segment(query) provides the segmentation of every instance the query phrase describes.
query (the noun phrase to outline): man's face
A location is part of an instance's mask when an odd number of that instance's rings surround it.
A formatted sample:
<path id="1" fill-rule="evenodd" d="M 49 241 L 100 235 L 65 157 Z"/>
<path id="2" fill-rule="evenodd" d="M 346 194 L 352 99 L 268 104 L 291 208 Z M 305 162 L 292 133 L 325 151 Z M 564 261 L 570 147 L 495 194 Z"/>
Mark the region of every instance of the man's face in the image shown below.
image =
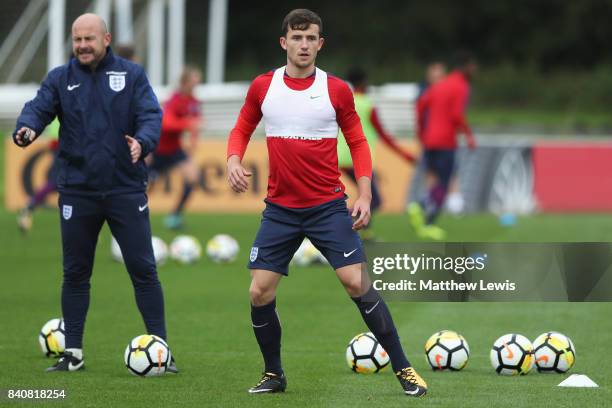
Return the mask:
<path id="1" fill-rule="evenodd" d="M 297 30 L 289 29 L 285 37 L 280 38 L 281 47 L 287 51 L 288 61 L 292 64 L 299 68 L 307 68 L 313 65 L 318 52 L 323 46 L 324 39 L 319 36 L 319 26 L 311 23 L 308 28 L 304 30 Z"/>
<path id="2" fill-rule="evenodd" d="M 443 79 L 446 74 L 446 69 L 444 65 L 440 63 L 433 63 L 428 66 L 426 74 L 426 79 L 429 84 L 433 84 Z"/>
<path id="3" fill-rule="evenodd" d="M 183 85 L 184 87 L 184 92 L 187 94 L 193 94 L 194 91 L 201 81 L 201 74 L 198 72 L 191 72 L 187 77 Z"/>
<path id="4" fill-rule="evenodd" d="M 111 38 L 110 33 L 104 33 L 104 30 L 94 24 L 80 23 L 74 25 L 72 29 L 72 41 L 73 53 L 81 64 L 89 66 L 98 64 L 104 57 L 106 53 L 106 47 L 110 44 Z"/>

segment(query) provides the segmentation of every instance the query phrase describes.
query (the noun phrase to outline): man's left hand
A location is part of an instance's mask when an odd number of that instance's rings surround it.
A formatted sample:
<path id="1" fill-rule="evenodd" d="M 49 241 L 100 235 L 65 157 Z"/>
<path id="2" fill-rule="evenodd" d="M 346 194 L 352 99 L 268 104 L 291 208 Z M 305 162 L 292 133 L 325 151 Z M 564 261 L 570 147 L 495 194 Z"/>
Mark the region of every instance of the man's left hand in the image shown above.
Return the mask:
<path id="1" fill-rule="evenodd" d="M 366 197 L 359 197 L 355 202 L 353 206 L 353 210 L 352 215 L 353 218 L 357 217 L 353 224 L 353 230 L 358 230 L 363 228 L 367 226 L 369 222 L 371 217 L 371 213 L 370 204 L 371 200 Z"/>
<path id="2" fill-rule="evenodd" d="M 130 151 L 131 159 L 132 159 L 132 163 L 136 163 L 140 157 L 142 153 L 142 148 L 139 142 L 134 138 L 128 135 L 125 135 Z"/>

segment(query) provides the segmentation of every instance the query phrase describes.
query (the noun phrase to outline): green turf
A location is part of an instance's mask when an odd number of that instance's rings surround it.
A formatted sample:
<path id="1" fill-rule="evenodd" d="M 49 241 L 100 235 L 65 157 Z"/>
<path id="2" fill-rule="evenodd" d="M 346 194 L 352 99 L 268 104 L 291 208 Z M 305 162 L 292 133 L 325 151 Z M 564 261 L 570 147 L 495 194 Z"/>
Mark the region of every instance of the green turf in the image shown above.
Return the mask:
<path id="1" fill-rule="evenodd" d="M 258 225 L 258 216 L 192 215 L 187 218 L 188 232 L 204 242 L 218 232 L 230 233 L 238 239 L 242 249 L 240 259 L 232 265 L 217 266 L 204 259 L 194 266 L 180 266 L 171 262 L 158 269 L 166 296 L 169 342 L 182 372 L 177 376 L 141 379 L 129 375 L 123 365 L 123 350 L 131 338 L 144 332 L 126 271 L 110 257 L 110 237 L 106 227 L 101 235 L 92 282 L 92 295 L 85 336 L 86 371 L 72 374 L 47 374 L 42 371 L 53 362 L 38 351 L 36 333 L 46 320 L 60 315 L 61 253 L 57 212 L 48 210 L 37 213 L 31 236 L 21 237 L 14 224 L 14 215 L 1 210 L 0 257 L 2 261 L 1 349 L 3 368 L 0 377 L 0 388 L 66 388 L 69 398 L 58 406 L 90 407 L 99 406 L 141 407 L 162 406 L 303 406 L 457 406 L 482 407 L 501 406 L 605 406 L 612 398 L 610 387 L 612 369 L 604 353 L 609 349 L 612 309 L 611 303 L 394 303 L 389 304 L 409 358 L 430 384 L 430 394 L 422 400 L 407 400 L 390 372 L 369 376 L 354 374 L 345 366 L 344 351 L 349 338 L 366 329 L 356 309 L 330 270 L 324 267 L 293 269 L 290 277 L 281 283 L 277 305 L 283 325 L 283 358 L 290 386 L 284 395 L 250 396 L 245 392 L 260 376 L 261 361 L 250 323 L 248 296 L 249 273 L 244 269 L 251 239 Z M 602 386 L 598 389 L 560 389 L 555 387 L 565 376 L 532 374 L 518 378 L 499 377 L 491 369 L 487 352 L 496 337 L 509 332 L 520 332 L 532 339 L 546 330 L 559 330 L 571 336 L 577 348 L 577 363 L 572 372 L 587 374 Z M 539 216 L 520 219 L 515 228 L 503 228 L 490 216 L 446 217 L 441 220 L 452 240 L 561 241 L 608 240 L 612 217 L 603 215 Z M 469 342 L 473 353 L 466 369 L 460 373 L 433 373 L 427 369 L 422 348 L 428 336 L 444 327 L 460 331 Z M 414 240 L 403 216 L 380 216 L 374 226 L 380 238 L 391 241 Z M 161 216 L 153 216 L 153 232 L 168 241 L 174 235 L 163 229 Z"/>

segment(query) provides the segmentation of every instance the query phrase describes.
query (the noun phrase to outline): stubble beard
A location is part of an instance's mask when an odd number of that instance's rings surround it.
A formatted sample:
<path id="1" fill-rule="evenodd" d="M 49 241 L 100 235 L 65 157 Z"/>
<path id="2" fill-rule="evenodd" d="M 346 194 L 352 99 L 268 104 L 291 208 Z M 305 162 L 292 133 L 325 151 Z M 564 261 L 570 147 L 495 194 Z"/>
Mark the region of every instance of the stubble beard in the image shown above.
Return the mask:
<path id="1" fill-rule="evenodd" d="M 291 58 L 289 59 L 292 64 L 298 68 L 303 69 L 307 68 L 314 64 L 315 58 L 310 59 L 308 62 L 301 62 L 298 57 L 294 58 Z"/>
<path id="2" fill-rule="evenodd" d="M 76 56 L 80 64 L 89 67 L 93 69 L 95 69 L 99 63 L 103 58 L 105 55 L 105 53 L 99 53 L 101 54 L 96 53 L 96 51 L 92 49 L 90 53 L 87 54 L 91 56 L 88 61 L 82 61 L 81 56 L 77 51 Z"/>

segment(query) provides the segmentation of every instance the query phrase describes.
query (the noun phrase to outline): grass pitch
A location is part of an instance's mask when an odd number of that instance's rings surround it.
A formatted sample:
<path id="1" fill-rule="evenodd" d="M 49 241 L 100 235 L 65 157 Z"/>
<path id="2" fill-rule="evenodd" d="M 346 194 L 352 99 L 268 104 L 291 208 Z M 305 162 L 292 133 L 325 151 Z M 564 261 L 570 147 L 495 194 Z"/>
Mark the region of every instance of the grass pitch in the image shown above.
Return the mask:
<path id="1" fill-rule="evenodd" d="M 250 245 L 259 224 L 258 215 L 188 215 L 186 233 L 194 235 L 203 243 L 217 233 L 228 233 L 240 240 L 241 258 L 232 265 L 216 265 L 204 258 L 196 265 L 184 266 L 169 262 L 158 270 L 165 292 L 168 340 L 182 373 L 158 378 L 140 378 L 130 375 L 123 365 L 123 352 L 130 339 L 144 332 L 127 272 L 110 257 L 110 234 L 106 226 L 100 236 L 92 281 L 91 302 L 83 341 L 87 370 L 71 374 L 43 372 L 54 360 L 43 357 L 37 342 L 38 331 L 48 319 L 60 316 L 61 256 L 58 210 L 37 211 L 33 231 L 27 238 L 18 233 L 14 215 L 0 208 L 0 293 L 1 351 L 0 389 L 65 388 L 68 397 L 57 406 L 71 407 L 155 407 L 159 406 L 268 407 L 370 407 L 374 406 L 473 407 L 597 407 L 612 406 L 612 366 L 608 361 L 612 328 L 612 303 L 420 303 L 392 302 L 388 303 L 409 359 L 430 385 L 428 396 L 418 400 L 406 398 L 391 371 L 369 376 L 351 373 L 344 360 L 345 346 L 355 334 L 367 330 L 359 314 L 329 267 L 293 268 L 278 290 L 278 308 L 283 326 L 283 362 L 289 380 L 286 394 L 249 396 L 245 390 L 259 379 L 262 362 L 251 328 L 248 295 L 249 274 L 245 267 Z M 544 215 L 521 218 L 514 228 L 501 227 L 494 216 L 442 217 L 441 222 L 451 241 L 562 242 L 611 241 L 612 215 Z M 531 373 L 523 377 L 502 377 L 495 374 L 489 363 L 489 349 L 496 338 L 508 332 L 519 332 L 532 339 L 547 330 L 559 330 L 572 338 L 577 349 L 577 361 L 571 373 L 585 373 L 601 386 L 597 389 L 562 389 L 555 386 L 567 376 Z M 472 350 L 468 366 L 460 373 L 433 373 L 427 366 L 423 349 L 426 338 L 439 329 L 454 329 L 465 336 Z M 415 240 L 404 216 L 379 216 L 373 226 L 380 240 L 401 242 Z M 152 216 L 153 232 L 168 242 L 176 235 L 162 228 L 162 216 Z M 45 402 L 15 403 L 0 400 L 0 405 L 39 406 Z M 3 168 L 3 144 L 0 144 L 0 175 Z M 0 200 L 3 202 L 3 180 L 0 176 Z"/>
<path id="2" fill-rule="evenodd" d="M 368 376 L 351 373 L 344 360 L 345 346 L 355 334 L 367 330 L 356 308 L 328 267 L 293 268 L 279 287 L 278 308 L 283 326 L 283 359 L 289 383 L 286 394 L 250 396 L 245 391 L 258 380 L 263 364 L 251 329 L 248 296 L 249 273 L 245 268 L 249 249 L 260 219 L 255 215 L 188 215 L 186 233 L 195 235 L 203 244 L 216 233 L 230 233 L 238 239 L 242 248 L 239 260 L 231 265 L 216 265 L 205 259 L 192 266 L 182 266 L 170 261 L 158 270 L 165 291 L 168 340 L 181 371 L 180 375 L 144 379 L 131 376 L 123 365 L 123 351 L 129 340 L 144 331 L 126 270 L 110 257 L 110 235 L 106 226 L 99 241 L 92 282 L 91 301 L 84 339 L 86 371 L 70 374 L 42 372 L 54 361 L 44 357 L 38 349 L 37 332 L 46 320 L 60 316 L 61 258 L 58 211 L 44 210 L 37 213 L 32 233 L 24 238 L 16 229 L 14 214 L 0 210 L 0 248 L 2 287 L 0 318 L 3 327 L 0 343 L 3 365 L 0 376 L 0 388 L 65 388 L 68 396 L 61 406 L 88 407 L 106 406 L 135 407 L 168 406 L 331 406 L 468 406 L 472 407 L 511 406 L 610 406 L 612 369 L 607 356 L 612 328 L 612 303 L 422 303 L 390 302 L 390 307 L 409 359 L 430 385 L 428 396 L 417 401 L 403 396 L 398 383 L 390 371 Z M 561 389 L 555 386 L 567 376 L 531 373 L 524 377 L 499 377 L 489 364 L 489 350 L 494 340 L 504 333 L 519 332 L 532 339 L 546 330 L 559 330 L 572 338 L 577 348 L 577 361 L 572 373 L 585 373 L 601 386 L 597 389 Z M 494 241 L 608 241 L 612 227 L 612 217 L 601 215 L 545 216 L 522 218 L 514 228 L 502 228 L 493 216 L 444 217 L 441 221 L 451 240 Z M 472 353 L 466 369 L 458 373 L 434 373 L 428 368 L 423 351 L 424 342 L 434 331 L 452 328 L 467 337 Z M 386 241 L 415 240 L 403 216 L 379 216 L 375 221 L 375 232 Z M 153 216 L 153 232 L 169 242 L 174 234 L 162 228 L 162 216 Z"/>

